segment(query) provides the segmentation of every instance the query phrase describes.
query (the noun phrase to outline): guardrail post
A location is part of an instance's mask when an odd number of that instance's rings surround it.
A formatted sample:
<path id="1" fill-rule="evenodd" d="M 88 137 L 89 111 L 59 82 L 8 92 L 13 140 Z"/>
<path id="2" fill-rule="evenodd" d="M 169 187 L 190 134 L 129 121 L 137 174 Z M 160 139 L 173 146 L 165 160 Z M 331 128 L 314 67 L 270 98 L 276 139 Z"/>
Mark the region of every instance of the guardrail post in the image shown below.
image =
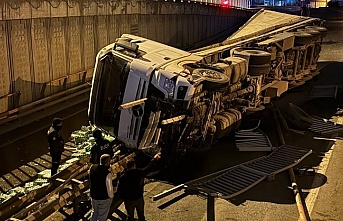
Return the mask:
<path id="1" fill-rule="evenodd" d="M 14 107 L 12 108 L 15 108 L 19 106 L 20 97 L 21 93 L 22 92 L 18 90 L 17 92 L 16 90 L 13 100 Z"/>
<path id="2" fill-rule="evenodd" d="M 207 221 L 215 221 L 215 201 L 213 196 L 209 195 L 207 197 Z"/>
<path id="3" fill-rule="evenodd" d="M 40 91 L 40 97 L 41 99 L 44 98 L 45 91 L 47 86 L 47 83 L 46 82 L 44 83 L 43 84 Z"/>
<path id="4" fill-rule="evenodd" d="M 66 90 L 67 88 L 67 81 L 68 77 L 65 77 L 63 81 L 63 90 Z"/>
<path id="5" fill-rule="evenodd" d="M 82 83 L 86 83 L 86 79 L 87 71 L 84 71 L 82 74 Z"/>
<path id="6" fill-rule="evenodd" d="M 291 167 L 289 170 L 289 174 L 293 191 L 295 196 L 296 203 L 301 221 L 311 221 L 310 216 L 305 203 L 302 197 L 302 192 L 300 188 L 298 186 L 296 182 L 296 180 L 293 169 Z"/>
<path id="7" fill-rule="evenodd" d="M 75 218 L 78 218 L 79 216 L 79 197 L 81 196 L 78 196 L 74 198 L 73 201 L 73 214 Z M 74 190 L 77 186 L 77 184 L 76 183 L 72 183 L 72 187 Z"/>
<path id="8" fill-rule="evenodd" d="M 301 190 L 297 185 L 294 173 L 293 168 L 290 168 L 289 170 L 289 174 L 293 191 L 295 195 L 295 198 L 297 207 L 300 217 L 301 221 L 310 221 L 310 216 L 305 203 L 303 199 L 302 200 Z M 283 134 L 276 111 L 277 111 L 277 107 L 274 103 L 273 105 L 274 105 L 273 113 L 276 124 L 279 137 L 279 139 L 282 145 L 285 145 L 286 143 Z"/>

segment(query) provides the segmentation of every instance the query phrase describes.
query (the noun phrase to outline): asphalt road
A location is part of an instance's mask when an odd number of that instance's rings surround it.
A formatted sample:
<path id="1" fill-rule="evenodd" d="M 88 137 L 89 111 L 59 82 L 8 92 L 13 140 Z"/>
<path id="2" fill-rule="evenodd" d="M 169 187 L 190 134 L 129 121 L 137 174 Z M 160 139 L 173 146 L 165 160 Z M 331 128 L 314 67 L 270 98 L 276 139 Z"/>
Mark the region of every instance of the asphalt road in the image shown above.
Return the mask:
<path id="1" fill-rule="evenodd" d="M 311 213 L 312 221 L 333 220 L 343 220 L 343 212 L 342 208 L 343 196 L 343 179 L 342 175 L 343 167 L 343 141 L 338 139 L 327 154 L 328 158 L 324 158 L 322 163 L 318 170 L 325 174 L 326 182 L 319 188 L 315 188 L 317 184 L 321 182 L 322 177 L 317 176 L 313 186 L 312 191 L 307 200 Z M 326 78 L 324 83 L 331 84 L 337 84 L 342 86 L 343 82 L 343 28 L 343 20 L 334 22 L 333 21 L 326 24 L 330 34 L 325 39 L 323 51 L 320 60 L 325 61 L 328 65 L 323 68 L 326 69 L 331 73 L 332 78 Z M 342 109 L 341 101 L 337 108 L 339 114 L 335 116 L 335 121 L 339 123 L 343 124 Z M 342 100 L 341 95 L 337 99 Z"/>

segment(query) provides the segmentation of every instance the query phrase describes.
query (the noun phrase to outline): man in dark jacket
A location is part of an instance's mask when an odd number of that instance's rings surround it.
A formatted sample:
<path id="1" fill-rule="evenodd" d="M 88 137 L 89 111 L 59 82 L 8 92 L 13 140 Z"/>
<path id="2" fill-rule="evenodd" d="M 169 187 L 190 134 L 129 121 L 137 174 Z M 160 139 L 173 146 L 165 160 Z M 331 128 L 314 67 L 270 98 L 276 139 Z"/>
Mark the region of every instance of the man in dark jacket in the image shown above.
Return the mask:
<path id="1" fill-rule="evenodd" d="M 64 150 L 64 140 L 62 136 L 61 136 L 59 132 L 62 128 L 62 120 L 59 118 L 54 118 L 52 122 L 52 124 L 47 133 L 47 137 L 49 145 L 49 149 L 50 155 L 52 158 L 51 176 L 55 175 L 57 172 L 60 162 L 62 153 Z"/>
<path id="2" fill-rule="evenodd" d="M 97 142 L 92 146 L 91 150 L 90 161 L 92 164 L 99 164 L 100 160 L 100 157 L 104 154 L 109 154 L 111 158 L 114 156 L 114 153 L 111 145 L 109 141 L 104 139 L 103 139 L 101 130 L 100 132 L 98 129 L 93 132 L 93 137 L 95 138 L 95 142 Z"/>
<path id="3" fill-rule="evenodd" d="M 151 172 L 156 168 L 156 164 L 157 160 L 162 156 L 158 152 L 154 157 L 148 166 L 144 168 L 140 168 L 136 169 L 135 161 L 128 162 L 127 167 L 128 171 L 121 176 L 119 180 L 118 191 L 119 195 L 123 198 L 125 207 L 128 217 L 127 221 L 131 221 L 135 220 L 134 215 L 134 210 L 137 210 L 138 217 L 140 221 L 145 221 L 144 208 L 144 200 L 143 196 L 144 190 L 144 178 Z"/>
<path id="4" fill-rule="evenodd" d="M 89 170 L 90 184 L 90 193 L 93 210 L 91 221 L 103 221 L 107 220 L 108 215 L 112 201 L 113 196 L 113 192 L 112 175 L 110 171 L 110 163 L 111 157 L 107 154 L 103 154 L 100 159 L 100 164 L 93 164 Z"/>

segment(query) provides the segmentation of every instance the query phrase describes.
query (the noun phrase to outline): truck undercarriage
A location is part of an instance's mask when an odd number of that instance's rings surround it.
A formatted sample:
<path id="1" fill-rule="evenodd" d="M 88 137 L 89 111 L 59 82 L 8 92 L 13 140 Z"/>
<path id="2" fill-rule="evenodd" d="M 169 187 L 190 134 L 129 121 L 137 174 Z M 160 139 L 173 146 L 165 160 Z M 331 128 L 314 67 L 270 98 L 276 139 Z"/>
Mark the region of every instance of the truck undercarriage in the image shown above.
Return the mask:
<path id="1" fill-rule="evenodd" d="M 222 137 L 237 129 L 244 114 L 261 110 L 273 97 L 278 97 L 290 88 L 300 85 L 317 74 L 316 64 L 320 53 L 322 40 L 327 34 L 319 19 L 282 14 L 263 9 L 234 34 L 222 43 L 197 50 L 192 53 L 185 52 L 141 37 L 125 34 L 113 44 L 104 48 L 98 55 L 89 110 L 89 116 L 93 124 L 116 137 L 129 148 L 147 149 L 165 152 L 171 162 L 175 162 L 188 151 L 206 151 L 210 148 L 214 140 Z M 278 23 L 270 24 L 274 18 L 278 18 Z"/>
<path id="2" fill-rule="evenodd" d="M 179 50 L 141 37 L 125 34 L 114 43 L 105 47 L 98 53 L 89 107 L 90 123 L 117 139 L 113 143 L 124 145 L 128 151 L 118 154 L 111 167 L 112 174 L 117 176 L 119 172 L 125 172 L 126 165 L 136 154 L 129 151 L 142 150 L 151 155 L 161 150 L 165 162 L 170 165 L 175 165 L 187 152 L 208 152 L 214 141 L 226 136 L 237 129 L 246 114 L 262 110 L 266 104 L 291 88 L 300 85 L 318 74 L 317 66 L 322 40 L 326 35 L 326 28 L 322 27 L 322 21 L 318 19 L 284 14 L 265 10 L 258 13 L 244 26 L 224 42 L 189 52 Z M 224 198 L 235 196 L 261 181 L 267 176 L 273 175 L 298 163 L 311 152 L 283 145 L 269 156 L 254 160 L 219 172 L 206 178 L 186 183 L 189 189 Z M 72 167 L 58 175 L 59 179 L 52 178 L 53 182 L 20 198 L 16 196 L 2 204 L 0 210 L 5 218 L 17 213 L 16 218 L 23 218 L 27 216 L 31 219 L 39 220 L 76 198 L 88 189 L 87 171 L 89 164 L 84 150 L 82 160 L 75 161 Z M 89 143 L 84 141 L 79 143 L 75 140 L 74 144 L 90 149 Z M 57 192 L 63 200 L 55 199 L 51 202 L 49 198 Z M 91 131 L 80 131 L 79 138 L 89 136 Z M 39 198 L 38 204 L 30 203 Z M 233 180 L 234 186 L 226 185 Z M 227 191 L 232 187 L 236 191 Z M 252 170 L 255 178 L 251 179 Z M 224 190 L 222 185 L 222 181 L 226 186 Z M 239 181 L 241 186 L 235 185 Z"/>

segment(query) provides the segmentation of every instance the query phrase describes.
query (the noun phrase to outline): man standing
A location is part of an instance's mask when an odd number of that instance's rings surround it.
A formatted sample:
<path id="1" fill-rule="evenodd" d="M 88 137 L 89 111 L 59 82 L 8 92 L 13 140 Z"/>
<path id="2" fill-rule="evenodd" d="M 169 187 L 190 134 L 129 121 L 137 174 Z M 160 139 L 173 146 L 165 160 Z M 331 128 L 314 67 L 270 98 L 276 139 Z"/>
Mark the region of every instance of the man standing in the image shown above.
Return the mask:
<path id="1" fill-rule="evenodd" d="M 93 132 L 93 137 L 95 138 L 95 142 L 97 142 L 92 146 L 91 150 L 90 161 L 92 164 L 99 164 L 100 158 L 103 154 L 109 154 L 111 158 L 113 157 L 114 153 L 109 141 L 104 139 L 103 139 L 101 130 L 100 132 L 98 129 Z"/>
<path id="2" fill-rule="evenodd" d="M 154 156 L 154 157 L 148 166 L 144 168 L 140 168 L 136 169 L 135 161 L 131 161 L 127 163 L 127 169 L 129 170 L 122 175 L 119 180 L 118 191 L 119 195 L 123 198 L 125 207 L 128 217 L 127 221 L 131 221 L 135 220 L 134 215 L 134 211 L 136 208 L 138 217 L 140 221 L 145 221 L 144 208 L 144 200 L 143 196 L 144 190 L 144 178 L 151 172 L 156 168 L 156 164 L 157 160 L 161 158 L 160 152 Z"/>
<path id="3" fill-rule="evenodd" d="M 62 128 L 62 120 L 59 118 L 54 118 L 52 122 L 52 124 L 47 133 L 47 137 L 49 145 L 49 149 L 50 155 L 52 158 L 51 176 L 55 175 L 57 172 L 60 162 L 62 153 L 64 150 L 64 140 L 62 136 L 61 136 L 59 132 Z"/>
<path id="4" fill-rule="evenodd" d="M 91 221 L 106 221 L 110 208 L 112 202 L 113 194 L 112 174 L 109 170 L 111 157 L 107 154 L 103 154 L 100 159 L 100 164 L 93 164 L 89 170 L 90 184 L 90 190 L 91 202 L 93 210 Z"/>

